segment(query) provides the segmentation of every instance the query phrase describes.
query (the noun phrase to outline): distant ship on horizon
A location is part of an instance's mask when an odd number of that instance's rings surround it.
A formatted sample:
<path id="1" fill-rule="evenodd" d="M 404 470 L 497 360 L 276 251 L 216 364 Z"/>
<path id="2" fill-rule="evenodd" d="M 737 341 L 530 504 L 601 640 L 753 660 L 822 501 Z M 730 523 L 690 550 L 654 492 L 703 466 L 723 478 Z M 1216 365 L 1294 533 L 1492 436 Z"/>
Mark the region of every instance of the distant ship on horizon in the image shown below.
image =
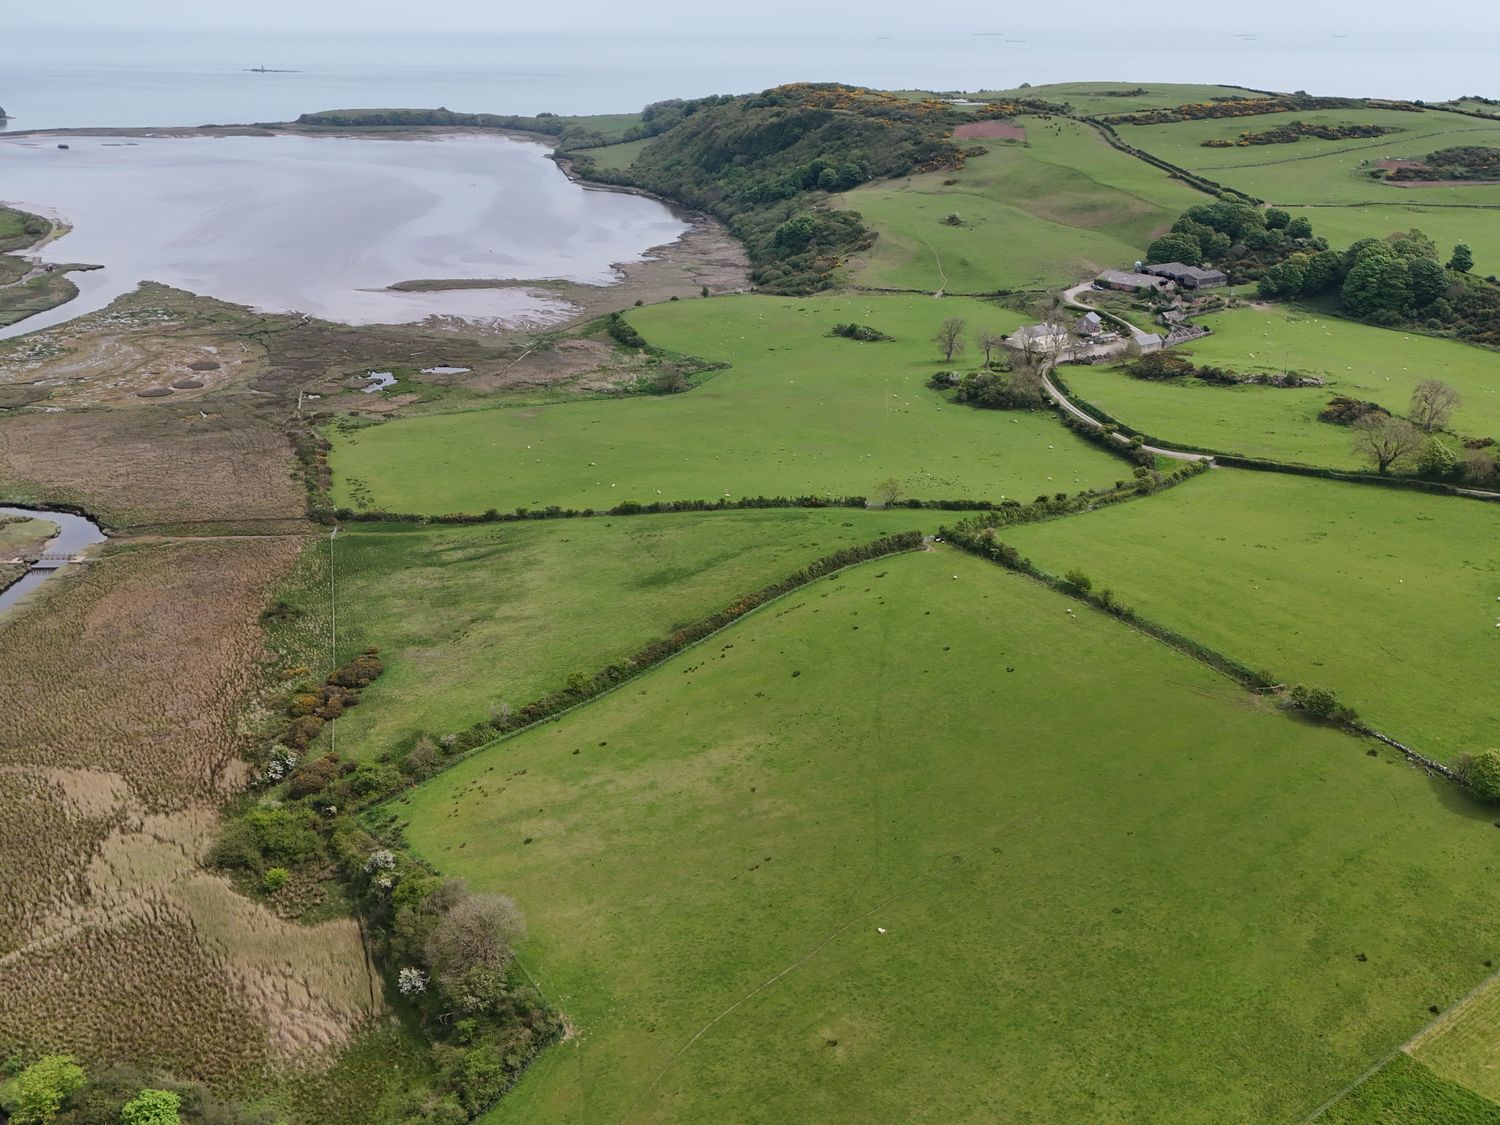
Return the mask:
<path id="1" fill-rule="evenodd" d="M 247 68 L 246 72 L 267 74 L 272 73 L 301 73 L 297 70 L 289 69 L 268 68 L 263 65 L 255 67 Z"/>

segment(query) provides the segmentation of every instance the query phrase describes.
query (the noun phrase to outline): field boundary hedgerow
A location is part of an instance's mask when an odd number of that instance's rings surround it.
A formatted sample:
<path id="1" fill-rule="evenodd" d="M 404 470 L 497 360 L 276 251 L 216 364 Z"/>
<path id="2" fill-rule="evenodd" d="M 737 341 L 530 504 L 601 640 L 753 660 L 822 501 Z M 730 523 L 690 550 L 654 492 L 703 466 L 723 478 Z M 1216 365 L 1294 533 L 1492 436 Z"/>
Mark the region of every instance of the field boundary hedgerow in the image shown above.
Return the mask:
<path id="1" fill-rule="evenodd" d="M 418 971 L 402 961 L 400 930 L 384 893 L 415 880 L 431 896 L 441 880 L 433 868 L 406 848 L 392 803 L 418 785 L 479 752 L 605 696 L 751 614 L 820 579 L 832 577 L 853 566 L 924 548 L 923 533 L 915 530 L 886 536 L 826 555 L 791 574 L 640 648 L 632 657 L 606 666 L 590 676 L 577 676 L 563 689 L 440 742 L 448 757 L 415 774 L 400 768 L 407 758 L 388 750 L 376 763 L 343 766 L 334 754 L 300 763 L 276 747 L 264 781 L 300 798 L 300 816 L 317 820 L 326 851 L 347 888 L 369 952 L 372 945 L 386 983 L 425 998 L 427 977 L 414 987 L 407 978 Z M 481 1087 L 466 1087 L 466 1067 L 457 1066 L 456 1092 L 471 1120 L 479 1117 L 500 1100 L 561 1033 L 564 1023 L 529 971 L 517 962 L 518 969 L 530 979 L 545 1010 L 524 1016 L 538 1032 L 526 1042 L 526 1056 Z M 319 694 L 340 704 L 328 721 L 335 721 L 341 708 L 357 701 L 360 689 L 383 670 L 374 649 L 329 674 Z M 219 847 L 254 828 L 256 816 L 299 815 L 290 799 L 268 815 L 264 803 L 251 800 L 229 814 Z M 444 1051 L 461 1055 L 468 1047 L 442 1039 Z M 440 1041 L 424 1021 L 423 1036 L 436 1046 Z M 502 1012 L 496 1029 L 513 1031 Z"/>
<path id="2" fill-rule="evenodd" d="M 1112 147 L 1168 173 L 1172 177 L 1203 193 L 1219 198 L 1230 196 L 1257 206 L 1265 201 L 1197 174 L 1130 145 L 1120 137 L 1114 127 L 1097 118 L 1086 116 L 1075 118 L 1098 130 Z"/>
<path id="3" fill-rule="evenodd" d="M 1110 590 L 1095 591 L 1083 575 L 1057 576 L 1036 566 L 1017 549 L 993 536 L 993 527 L 967 528 L 961 525 L 940 531 L 943 537 L 960 550 L 991 562 L 1111 616 L 1139 632 L 1199 662 L 1239 684 L 1250 693 L 1263 696 L 1280 691 L 1285 684 L 1269 672 L 1255 670 L 1232 657 L 1149 618 L 1144 617 L 1116 599 Z M 1351 709 L 1344 708 L 1325 691 L 1329 706 L 1326 714 L 1300 704 L 1299 693 L 1307 689 L 1295 688 L 1289 694 L 1292 708 L 1355 735 L 1372 738 L 1398 751 L 1410 764 L 1440 775 L 1461 788 L 1468 789 L 1460 772 L 1361 722 Z"/>
<path id="4" fill-rule="evenodd" d="M 1371 485 L 1494 502 L 1500 501 L 1500 492 L 1463 488 L 1457 485 L 1415 477 L 1383 476 L 1248 456 L 1163 438 L 1138 430 L 1091 403 L 1077 397 L 1055 368 L 1049 373 L 1053 383 L 1068 402 L 1103 426 L 1113 426 L 1119 433 L 1139 438 L 1147 444 L 1211 456 L 1219 466 L 1255 471 L 1275 472 L 1350 483 Z"/>
<path id="5" fill-rule="evenodd" d="M 564 689 L 547 694 L 517 709 L 444 737 L 452 739 L 451 755 L 436 769 L 413 782 L 419 784 L 478 752 L 589 703 L 622 686 L 674 656 L 706 640 L 742 618 L 819 579 L 829 577 L 855 565 L 923 548 L 923 532 L 913 530 L 882 537 L 858 547 L 846 548 L 820 558 L 801 569 L 643 646 L 629 657 L 605 666 L 589 676 L 578 676 Z M 394 797 L 399 790 L 380 798 L 379 804 Z M 396 760 L 388 751 L 382 758 Z"/>

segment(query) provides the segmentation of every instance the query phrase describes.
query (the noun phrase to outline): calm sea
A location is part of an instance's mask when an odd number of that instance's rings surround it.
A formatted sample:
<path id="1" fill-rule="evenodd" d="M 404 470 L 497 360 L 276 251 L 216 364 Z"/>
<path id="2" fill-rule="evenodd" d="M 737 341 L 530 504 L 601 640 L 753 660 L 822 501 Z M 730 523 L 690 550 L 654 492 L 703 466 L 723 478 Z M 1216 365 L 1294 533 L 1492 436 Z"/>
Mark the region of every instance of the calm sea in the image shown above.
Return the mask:
<path id="1" fill-rule="evenodd" d="M 1138 13 L 1110 29 L 1059 21 L 1040 31 L 1010 30 L 1001 16 L 987 34 L 964 32 L 884 36 L 860 27 L 841 37 L 665 36 L 367 36 L 6 31 L 5 63 L 0 64 L 0 104 L 12 117 L 8 128 L 190 125 L 285 120 L 305 111 L 348 107 L 411 106 L 508 113 L 626 112 L 661 98 L 750 91 L 792 80 L 840 81 L 887 88 L 978 89 L 1074 80 L 1218 82 L 1328 94 L 1445 98 L 1468 93 L 1500 94 L 1492 64 L 1495 27 L 1466 35 L 1256 28 L 1257 39 L 1175 30 Z M 299 71 L 280 74 L 248 73 L 255 65 Z"/>

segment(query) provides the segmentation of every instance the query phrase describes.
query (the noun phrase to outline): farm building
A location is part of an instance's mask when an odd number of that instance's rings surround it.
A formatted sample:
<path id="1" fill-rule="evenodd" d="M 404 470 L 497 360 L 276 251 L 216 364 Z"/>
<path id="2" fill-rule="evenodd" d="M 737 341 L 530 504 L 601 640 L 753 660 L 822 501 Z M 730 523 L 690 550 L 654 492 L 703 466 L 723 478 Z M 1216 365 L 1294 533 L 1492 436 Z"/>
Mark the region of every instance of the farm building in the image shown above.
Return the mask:
<path id="1" fill-rule="evenodd" d="M 1072 342 L 1068 326 L 1055 323 L 1040 323 L 1022 327 L 1005 340 L 1006 346 L 1029 353 L 1042 352 L 1057 352 L 1068 346 Z"/>
<path id="2" fill-rule="evenodd" d="M 1217 287 L 1228 284 L 1228 277 L 1222 271 L 1191 266 L 1176 262 L 1144 266 L 1144 272 L 1169 279 L 1186 289 L 1196 289 Z"/>
<path id="3" fill-rule="evenodd" d="M 1076 324 L 1076 331 L 1080 336 L 1091 337 L 1098 335 L 1103 329 L 1103 320 L 1097 312 L 1088 312 L 1079 318 Z"/>
<path id="4" fill-rule="evenodd" d="M 1169 279 L 1138 272 L 1115 270 L 1104 270 L 1095 279 L 1096 287 L 1128 291 L 1132 291 L 1143 288 L 1164 291 L 1170 286 Z"/>

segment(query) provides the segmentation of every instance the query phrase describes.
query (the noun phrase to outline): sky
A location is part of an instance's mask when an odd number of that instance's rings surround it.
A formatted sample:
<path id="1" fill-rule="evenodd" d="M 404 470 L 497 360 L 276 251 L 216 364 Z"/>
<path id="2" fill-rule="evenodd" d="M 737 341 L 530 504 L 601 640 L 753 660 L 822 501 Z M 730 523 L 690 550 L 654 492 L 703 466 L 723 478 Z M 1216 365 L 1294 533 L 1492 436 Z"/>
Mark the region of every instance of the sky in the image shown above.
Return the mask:
<path id="1" fill-rule="evenodd" d="M 328 31 L 459 33 L 633 31 L 746 31 L 746 9 L 706 0 L 572 0 L 559 4 L 498 3 L 494 0 L 438 0 L 415 7 L 409 0 L 258 0 L 252 5 L 223 5 L 190 0 L 55 0 L 46 5 L 19 5 L 5 16 L 9 28 L 90 28 L 114 27 L 275 32 Z M 802 0 L 755 0 L 753 30 L 795 38 L 798 33 L 858 29 L 872 33 L 994 30 L 999 32 L 1060 33 L 1086 26 L 1108 26 L 1123 19 L 1135 27 L 1150 19 L 1152 8 L 1134 9 L 1121 0 L 1076 0 L 1066 6 L 1066 14 L 1021 14 L 992 0 L 948 0 L 940 9 L 903 0 L 861 0 L 860 4 L 812 5 Z M 1305 0 L 1263 0 L 1250 8 L 1218 4 L 1158 6 L 1155 10 L 1173 26 L 1229 32 L 1389 31 L 1412 27 L 1414 10 L 1403 0 L 1335 0 L 1310 4 Z M 1449 0 L 1421 8 L 1422 33 L 1462 33 L 1466 38 L 1500 32 L 1500 7 L 1491 0 Z"/>

